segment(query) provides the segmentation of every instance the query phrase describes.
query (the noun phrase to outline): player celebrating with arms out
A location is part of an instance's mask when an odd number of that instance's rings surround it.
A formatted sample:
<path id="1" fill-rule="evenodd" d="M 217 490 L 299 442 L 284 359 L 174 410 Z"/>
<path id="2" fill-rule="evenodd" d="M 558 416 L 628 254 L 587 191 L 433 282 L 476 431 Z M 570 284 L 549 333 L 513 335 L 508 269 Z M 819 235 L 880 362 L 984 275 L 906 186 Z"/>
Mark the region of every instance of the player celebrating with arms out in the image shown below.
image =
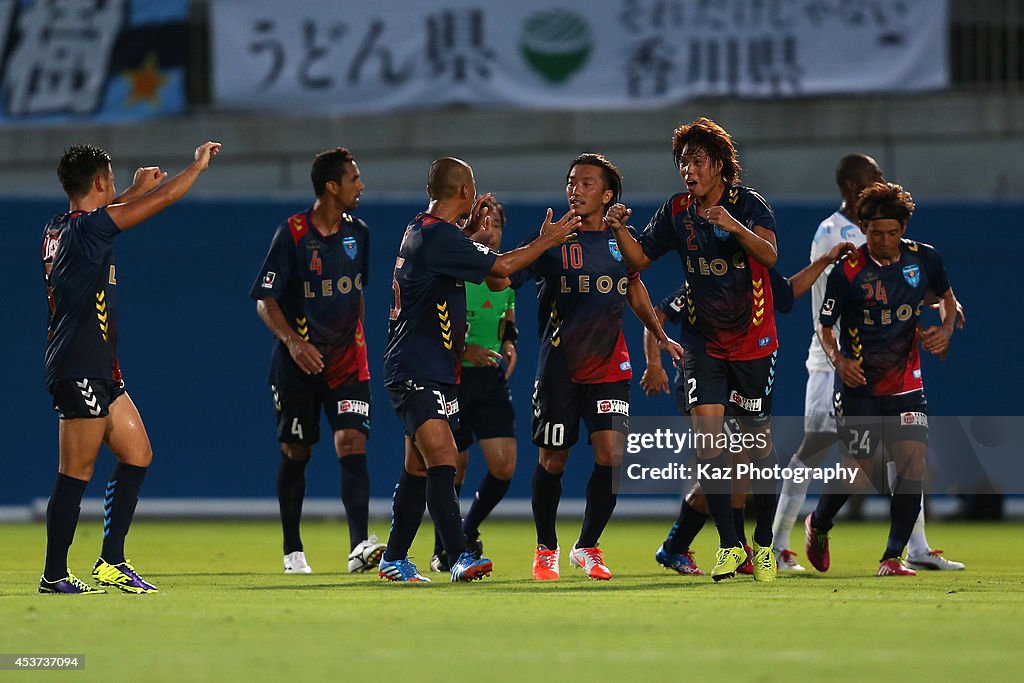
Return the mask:
<path id="1" fill-rule="evenodd" d="M 817 329 L 823 350 L 836 371 L 835 396 L 839 439 L 844 451 L 870 480 L 876 473 L 873 458 L 880 443 L 897 468 L 890 504 L 890 534 L 879 564 L 878 576 L 911 576 L 917 573 L 905 565 L 902 556 L 920 511 L 928 433 L 927 403 L 924 396 L 918 342 L 928 351 L 944 358 L 957 320 L 957 303 L 938 252 L 932 246 L 902 238 L 916 206 L 908 192 L 894 183 L 875 183 L 861 192 L 857 206 L 857 219 L 867 241 L 857 252 L 835 267 L 828 278 Z M 835 515 L 851 494 L 849 490 L 837 491 L 832 486 L 820 497 L 816 510 L 805 519 L 807 559 L 822 572 L 830 565 L 828 537 Z M 918 324 L 928 289 L 938 297 L 941 325 L 920 329 Z M 841 352 L 833 327 L 840 324 Z"/>
<path id="2" fill-rule="evenodd" d="M 406 437 L 403 473 L 395 488 L 391 532 L 378 574 L 391 581 L 427 582 L 407 556 L 426 507 L 441 536 L 446 557 L 452 558 L 450 573 L 452 582 L 471 581 L 490 574 L 492 561 L 467 552 L 455 486 L 457 449 L 452 431 L 458 429 L 458 403 L 455 389 L 457 365 L 464 349 L 466 326 L 466 298 L 463 281 L 481 283 L 488 275 L 493 289 L 505 288 L 509 276 L 534 262 L 545 250 L 563 243 L 581 223 L 572 210 L 553 223 L 550 209 L 536 239 L 527 245 L 499 255 L 482 243 L 489 227 L 488 194 L 478 203 L 473 169 L 460 159 L 448 157 L 433 161 L 428 176 L 427 190 L 430 201 L 426 212 L 420 213 L 407 227 L 400 246 L 393 277 L 394 300 L 391 309 L 385 360 L 385 383 L 391 404 L 402 421 Z M 468 235 L 457 226 L 469 219 Z"/>
<path id="3" fill-rule="evenodd" d="M 257 313 L 279 342 L 274 345 L 269 381 L 273 393 L 281 458 L 276 481 L 283 535 L 284 573 L 311 573 L 299 532 L 306 485 L 305 470 L 319 436 L 320 412 L 322 405 L 334 434 L 334 444 L 340 467 L 340 490 L 349 530 L 348 572 L 364 572 L 377 565 L 384 546 L 368 533 L 369 479 L 366 456 L 371 406 L 367 354 L 363 327 L 364 305 L 363 289 L 368 282 L 369 230 L 365 222 L 349 213 L 357 207 L 364 185 L 355 159 L 347 148 L 332 148 L 314 156 L 310 177 L 316 198 L 309 210 L 292 216 L 278 226 L 260 274 L 249 293 L 257 302 Z"/>
<path id="4" fill-rule="evenodd" d="M 711 439 L 702 438 L 697 458 L 707 476 L 699 480 L 721 538 L 712 577 L 716 581 L 732 577 L 748 557 L 736 533 L 731 504 L 731 482 L 713 476 L 729 470 L 727 455 L 722 447 L 726 409 L 736 415 L 756 446 L 746 452 L 754 464 L 773 455 L 769 426 L 777 347 L 772 290 L 768 271 L 777 261 L 774 213 L 755 190 L 738 185 L 741 169 L 731 136 L 718 124 L 704 117 L 675 129 L 671 149 L 686 191 L 673 196 L 658 210 L 637 241 L 630 235 L 623 222 L 630 212 L 624 206 L 613 207 L 608 216 L 627 264 L 638 272 L 669 251 L 677 251 L 685 270 L 687 312 L 680 341 L 686 350 L 683 369 L 687 392 L 686 404 L 698 435 L 712 435 Z M 770 531 L 776 503 L 774 482 L 755 481 L 753 494 L 757 520 L 754 535 L 754 579 L 769 582 L 777 576 Z"/>
<path id="5" fill-rule="evenodd" d="M 539 448 L 539 461 L 533 477 L 532 503 L 537 536 L 533 573 L 536 580 L 557 580 L 560 576 L 556 518 L 562 490 L 561 480 L 571 448 L 578 439 L 581 417 L 587 427 L 594 452 L 594 468 L 586 490 L 586 506 L 581 533 L 570 554 L 571 565 L 582 568 L 591 579 L 608 580 L 612 575 L 597 544 L 617 502 L 613 489 L 613 468 L 621 464 L 628 425 L 631 366 L 621 327 L 626 302 L 674 360 L 682 358 L 682 348 L 668 337 L 658 322 L 645 287 L 638 275 L 623 262 L 616 240 L 605 221 L 606 210 L 620 199 L 623 181 L 619 170 L 601 154 L 587 153 L 574 158 L 568 169 L 566 191 L 569 206 L 583 221 L 576 239 L 546 252 L 533 266 L 517 275 L 516 284 L 538 277 L 538 310 L 541 345 L 533 399 L 532 440 Z"/>
<path id="6" fill-rule="evenodd" d="M 132 521 L 143 480 L 152 461 L 152 448 L 138 409 L 126 392 L 117 355 L 117 295 L 113 243 L 116 236 L 165 209 L 187 193 L 222 145 L 208 141 L 195 150 L 193 163 L 169 181 L 159 185 L 166 176 L 157 166 L 137 169 L 132 187 L 117 197 L 110 157 L 104 150 L 87 144 L 67 149 L 56 171 L 70 203 L 70 210 L 51 219 L 43 233 L 42 259 L 50 312 L 45 362 L 45 381 L 59 416 L 59 470 L 46 512 L 47 543 L 45 568 L 37 589 L 43 594 L 88 594 L 103 593 L 77 578 L 67 567 L 67 555 L 76 530 L 82 497 L 92 475 L 101 444 L 106 444 L 118 462 L 105 490 L 103 545 L 91 575 L 98 583 L 136 594 L 156 592 L 158 588 L 143 579 L 124 556 L 124 542 Z"/>

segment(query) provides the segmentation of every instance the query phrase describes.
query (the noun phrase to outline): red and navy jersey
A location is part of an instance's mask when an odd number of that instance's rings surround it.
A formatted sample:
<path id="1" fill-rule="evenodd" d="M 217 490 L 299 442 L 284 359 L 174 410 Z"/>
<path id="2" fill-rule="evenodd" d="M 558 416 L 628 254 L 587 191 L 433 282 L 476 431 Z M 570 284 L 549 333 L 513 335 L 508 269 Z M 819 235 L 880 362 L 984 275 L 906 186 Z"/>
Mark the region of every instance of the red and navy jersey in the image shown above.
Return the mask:
<path id="1" fill-rule="evenodd" d="M 734 235 L 710 223 L 699 215 L 696 202 L 686 192 L 674 196 L 657 211 L 638 239 L 644 253 L 653 260 L 674 249 L 683 263 L 687 289 L 686 308 L 687 314 L 683 319 L 680 343 L 685 347 L 706 352 L 709 356 L 730 360 L 749 360 L 771 355 L 778 347 L 775 321 L 773 296 L 768 269 L 749 256 Z M 734 218 L 749 229 L 758 226 L 775 231 L 775 218 L 772 210 L 761 196 L 750 187 L 726 186 L 720 202 Z"/>
<path id="2" fill-rule="evenodd" d="M 629 284 L 639 276 L 626 267 L 611 229 L 597 231 L 580 231 L 575 238 L 560 246 L 548 249 L 531 267 L 513 275 L 513 286 L 517 287 L 529 279 L 536 279 L 538 287 L 538 327 L 541 344 L 536 378 L 543 381 L 568 381 L 584 384 L 593 384 L 629 380 L 632 376 L 630 360 L 622 331 L 622 322 Z"/>
<path id="3" fill-rule="evenodd" d="M 48 388 L 59 380 L 89 378 L 121 380 L 121 372 L 117 358 L 117 308 L 115 263 L 113 243 L 120 230 L 103 207 L 89 213 L 78 211 L 56 215 L 44 228 L 42 243 L 42 263 L 49 305 L 48 339 L 45 354 L 45 383 Z"/>
<path id="4" fill-rule="evenodd" d="M 385 385 L 389 386 L 406 381 L 456 384 L 456 368 L 464 351 L 466 330 L 466 297 L 464 281 L 481 284 L 498 257 L 484 245 L 470 241 L 457 226 L 426 213 L 420 213 L 406 229 L 396 260 L 392 285 L 394 293 L 384 359 Z"/>
<path id="5" fill-rule="evenodd" d="M 840 326 L 839 340 L 843 354 L 861 365 L 867 381 L 867 386 L 855 388 L 843 387 L 837 373 L 837 387 L 851 395 L 889 396 L 923 390 L 918 343 L 918 323 L 926 291 L 930 289 L 940 297 L 951 287 L 940 256 L 932 246 L 902 239 L 899 260 L 889 265 L 880 265 L 871 258 L 866 245 L 839 263 L 829 275 L 819 320 L 824 327 Z"/>
<path id="6" fill-rule="evenodd" d="M 795 300 L 790 281 L 773 267 L 768 270 L 772 288 L 774 309 L 781 313 L 788 313 L 792 310 Z M 656 308 L 662 311 L 666 317 L 667 321 L 676 324 L 681 324 L 684 317 L 683 312 L 686 308 L 687 295 L 685 283 L 673 293 L 657 304 Z"/>
<path id="7" fill-rule="evenodd" d="M 326 237 L 312 221 L 312 211 L 290 216 L 278 226 L 260 273 L 250 292 L 252 299 L 274 298 L 278 303 L 288 323 L 297 334 L 317 347 L 323 357 L 325 368 L 319 375 L 308 376 L 297 366 L 282 341 L 276 342 L 271 362 L 270 383 L 280 388 L 295 390 L 320 389 L 325 384 L 330 388 L 369 379 L 365 340 L 360 315 L 363 288 L 368 282 L 369 231 L 365 221 L 343 213 L 339 231 Z"/>

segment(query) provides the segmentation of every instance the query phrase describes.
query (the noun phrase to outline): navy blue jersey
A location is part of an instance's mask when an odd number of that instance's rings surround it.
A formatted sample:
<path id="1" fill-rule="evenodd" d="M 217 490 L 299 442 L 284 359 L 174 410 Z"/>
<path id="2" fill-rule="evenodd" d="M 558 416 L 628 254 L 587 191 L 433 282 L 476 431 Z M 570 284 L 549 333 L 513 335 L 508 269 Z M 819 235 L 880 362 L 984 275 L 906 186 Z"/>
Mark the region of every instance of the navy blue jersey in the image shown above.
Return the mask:
<path id="1" fill-rule="evenodd" d="M 632 375 L 629 357 L 622 331 L 622 322 L 629 282 L 639 277 L 628 270 L 610 229 L 596 231 L 580 231 L 575 238 L 560 246 L 549 249 L 531 266 L 513 276 L 513 286 L 517 287 L 529 279 L 536 279 L 538 286 L 538 328 L 541 342 L 537 378 L 543 381 L 568 381 L 585 384 L 591 384 L 629 380 Z"/>
<path id="2" fill-rule="evenodd" d="M 687 193 L 679 193 L 668 200 L 655 214 L 638 240 L 646 256 L 653 260 L 674 249 L 680 255 L 688 288 L 687 315 L 682 322 L 681 344 L 685 347 L 705 351 L 709 356 L 730 360 L 749 360 L 771 355 L 778 347 L 774 315 L 773 295 L 766 268 L 748 255 L 734 235 L 710 223 L 699 215 L 696 201 Z M 734 218 L 749 229 L 758 226 L 775 231 L 775 219 L 772 210 L 757 192 L 747 187 L 726 186 L 720 202 Z"/>
<path id="3" fill-rule="evenodd" d="M 368 281 L 369 231 L 365 221 L 343 213 L 339 232 L 325 237 L 313 223 L 311 210 L 292 216 L 278 226 L 260 273 L 250 292 L 252 299 L 274 298 L 278 302 L 289 325 L 306 341 L 314 344 L 323 356 L 325 370 L 314 376 L 307 375 L 297 366 L 282 342 L 276 341 L 271 363 L 270 383 L 280 388 L 295 390 L 330 388 L 369 379 L 365 340 L 360 315 L 363 288 Z"/>
<path id="4" fill-rule="evenodd" d="M 782 313 L 790 313 L 795 302 L 792 287 L 788 278 L 786 278 L 773 267 L 768 270 L 773 293 L 773 303 L 776 311 Z M 667 321 L 676 324 L 682 324 L 683 312 L 686 308 L 686 285 L 684 284 L 673 293 L 657 304 L 656 308 L 662 311 L 666 317 Z"/>
<path id="5" fill-rule="evenodd" d="M 466 296 L 463 281 L 482 283 L 498 256 L 483 245 L 470 241 L 457 226 L 422 212 L 407 227 L 400 246 L 393 277 L 394 300 L 391 308 L 384 362 L 386 386 L 409 380 L 420 382 L 430 381 L 445 384 L 456 384 L 456 367 L 464 351 L 466 328 Z"/>
<path id="6" fill-rule="evenodd" d="M 940 297 L 949 290 L 949 282 L 939 254 L 932 246 L 902 239 L 899 260 L 883 267 L 871 258 L 866 245 L 840 263 L 829 275 L 819 319 L 824 327 L 840 326 L 839 343 L 844 354 L 861 365 L 867 381 L 864 387 L 842 389 L 849 394 L 883 396 L 902 394 L 923 389 L 918 346 L 918 323 L 926 291 L 930 289 Z M 843 386 L 837 372 L 837 388 Z"/>
<path id="7" fill-rule="evenodd" d="M 49 304 L 48 340 L 45 355 L 45 384 L 50 388 L 58 380 L 87 378 L 122 379 L 117 357 L 117 309 L 115 264 L 113 243 L 120 230 L 103 207 L 89 213 L 78 211 L 56 215 L 44 228 L 42 246 L 42 263 Z"/>

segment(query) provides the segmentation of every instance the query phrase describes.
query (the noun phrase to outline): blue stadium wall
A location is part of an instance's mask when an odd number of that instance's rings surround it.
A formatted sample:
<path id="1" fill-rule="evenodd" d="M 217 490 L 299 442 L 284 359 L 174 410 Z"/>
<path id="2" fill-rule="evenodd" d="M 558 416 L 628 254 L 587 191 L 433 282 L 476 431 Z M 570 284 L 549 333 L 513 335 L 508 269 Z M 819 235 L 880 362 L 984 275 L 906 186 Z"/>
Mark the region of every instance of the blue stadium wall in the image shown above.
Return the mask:
<path id="1" fill-rule="evenodd" d="M 279 220 L 304 208 L 301 202 L 188 200 L 117 239 L 121 363 L 129 391 L 140 408 L 154 447 L 155 461 L 145 485 L 146 498 L 272 498 L 275 494 L 275 476 L 279 459 L 267 373 L 272 341 L 247 295 Z M 926 387 L 933 415 L 1019 414 L 1018 341 L 1024 336 L 1012 294 L 1024 236 L 1018 228 L 1022 205 L 923 203 L 911 223 L 910 235 L 939 247 L 956 290 L 967 309 L 968 328 L 956 337 L 949 362 L 925 359 Z M 61 201 L 1 200 L 5 319 L 2 426 L 4 467 L 0 483 L 0 505 L 22 505 L 49 495 L 57 462 L 57 418 L 41 380 L 47 313 L 39 262 L 41 228 L 51 214 L 65 209 Z M 388 496 L 402 465 L 402 427 L 388 405 L 381 378 L 394 256 L 406 223 L 423 205 L 419 203 L 369 203 L 357 212 L 371 225 L 373 254 L 365 320 L 375 401 L 369 451 L 374 497 Z M 519 294 L 520 364 L 511 384 L 519 427 L 519 461 L 510 496 L 526 498 L 537 455 L 528 435 L 529 405 L 537 352 L 535 289 L 530 284 Z M 806 374 L 803 365 L 810 333 L 809 296 L 778 323 L 782 345 L 775 414 L 801 415 Z M 811 235 L 819 221 L 835 209 L 832 203 L 776 204 L 781 270 L 788 275 L 806 265 Z M 632 410 L 636 415 L 673 415 L 674 407 L 669 397 L 645 398 L 637 385 L 644 368 L 641 324 L 628 312 L 625 325 L 635 371 Z M 308 475 L 308 496 L 326 498 L 338 495 L 338 469 L 329 437 L 317 445 Z M 643 275 L 655 302 L 678 287 L 682 270 L 676 257 L 669 254 Z M 510 203 L 505 245 L 516 243 L 543 218 L 546 204 Z M 582 442 L 573 449 L 565 482 L 566 496 L 582 497 L 593 456 Z M 114 459 L 104 450 L 87 496 L 99 496 Z M 468 481 L 475 483 L 483 470 L 475 449 Z M 656 206 L 637 204 L 634 215 L 646 219 Z M 565 199 L 553 198 L 553 206 L 562 207 Z"/>

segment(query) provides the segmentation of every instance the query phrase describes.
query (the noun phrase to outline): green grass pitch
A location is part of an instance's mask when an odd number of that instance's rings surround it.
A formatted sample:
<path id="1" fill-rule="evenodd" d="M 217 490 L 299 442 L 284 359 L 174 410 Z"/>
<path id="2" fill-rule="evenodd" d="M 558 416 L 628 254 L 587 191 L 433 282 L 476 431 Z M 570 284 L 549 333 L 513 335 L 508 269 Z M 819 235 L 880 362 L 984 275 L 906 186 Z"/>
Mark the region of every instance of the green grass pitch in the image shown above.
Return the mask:
<path id="1" fill-rule="evenodd" d="M 0 556 L 0 653 L 86 654 L 86 671 L 24 674 L 0 672 L 3 681 L 32 677 L 89 681 L 440 680 L 464 675 L 480 681 L 583 679 L 634 681 L 660 679 L 832 680 L 931 679 L 1018 680 L 1024 629 L 1024 548 L 1021 524 L 930 524 L 929 539 L 969 566 L 966 572 L 928 572 L 915 578 L 873 577 L 887 530 L 881 523 L 840 523 L 833 533 L 833 569 L 826 575 L 783 576 L 774 584 L 756 584 L 747 576 L 714 585 L 709 577 L 679 577 L 652 562 L 669 523 L 613 520 L 601 542 L 615 577 L 609 583 L 589 581 L 562 556 L 562 580 L 541 585 L 530 579 L 533 537 L 529 522 L 490 522 L 483 527 L 487 554 L 496 562 L 493 576 L 478 583 L 451 585 L 439 574 L 432 585 L 393 585 L 371 576 L 344 573 L 343 522 L 307 522 L 302 531 L 313 575 L 285 576 L 281 571 L 280 532 L 276 522 L 137 522 L 128 541 L 129 555 L 140 572 L 162 589 L 156 595 L 43 596 L 35 593 L 45 548 L 42 524 L 0 524 L 4 552 Z M 100 524 L 83 519 L 70 558 L 73 571 L 86 579 L 100 545 Z M 426 522 L 413 549 L 414 561 L 426 572 L 432 547 Z M 715 533 L 708 527 L 696 541 L 698 563 L 711 568 Z M 562 544 L 571 545 L 580 521 L 567 519 L 560 527 Z M 802 530 L 796 530 L 793 547 L 802 548 Z"/>

